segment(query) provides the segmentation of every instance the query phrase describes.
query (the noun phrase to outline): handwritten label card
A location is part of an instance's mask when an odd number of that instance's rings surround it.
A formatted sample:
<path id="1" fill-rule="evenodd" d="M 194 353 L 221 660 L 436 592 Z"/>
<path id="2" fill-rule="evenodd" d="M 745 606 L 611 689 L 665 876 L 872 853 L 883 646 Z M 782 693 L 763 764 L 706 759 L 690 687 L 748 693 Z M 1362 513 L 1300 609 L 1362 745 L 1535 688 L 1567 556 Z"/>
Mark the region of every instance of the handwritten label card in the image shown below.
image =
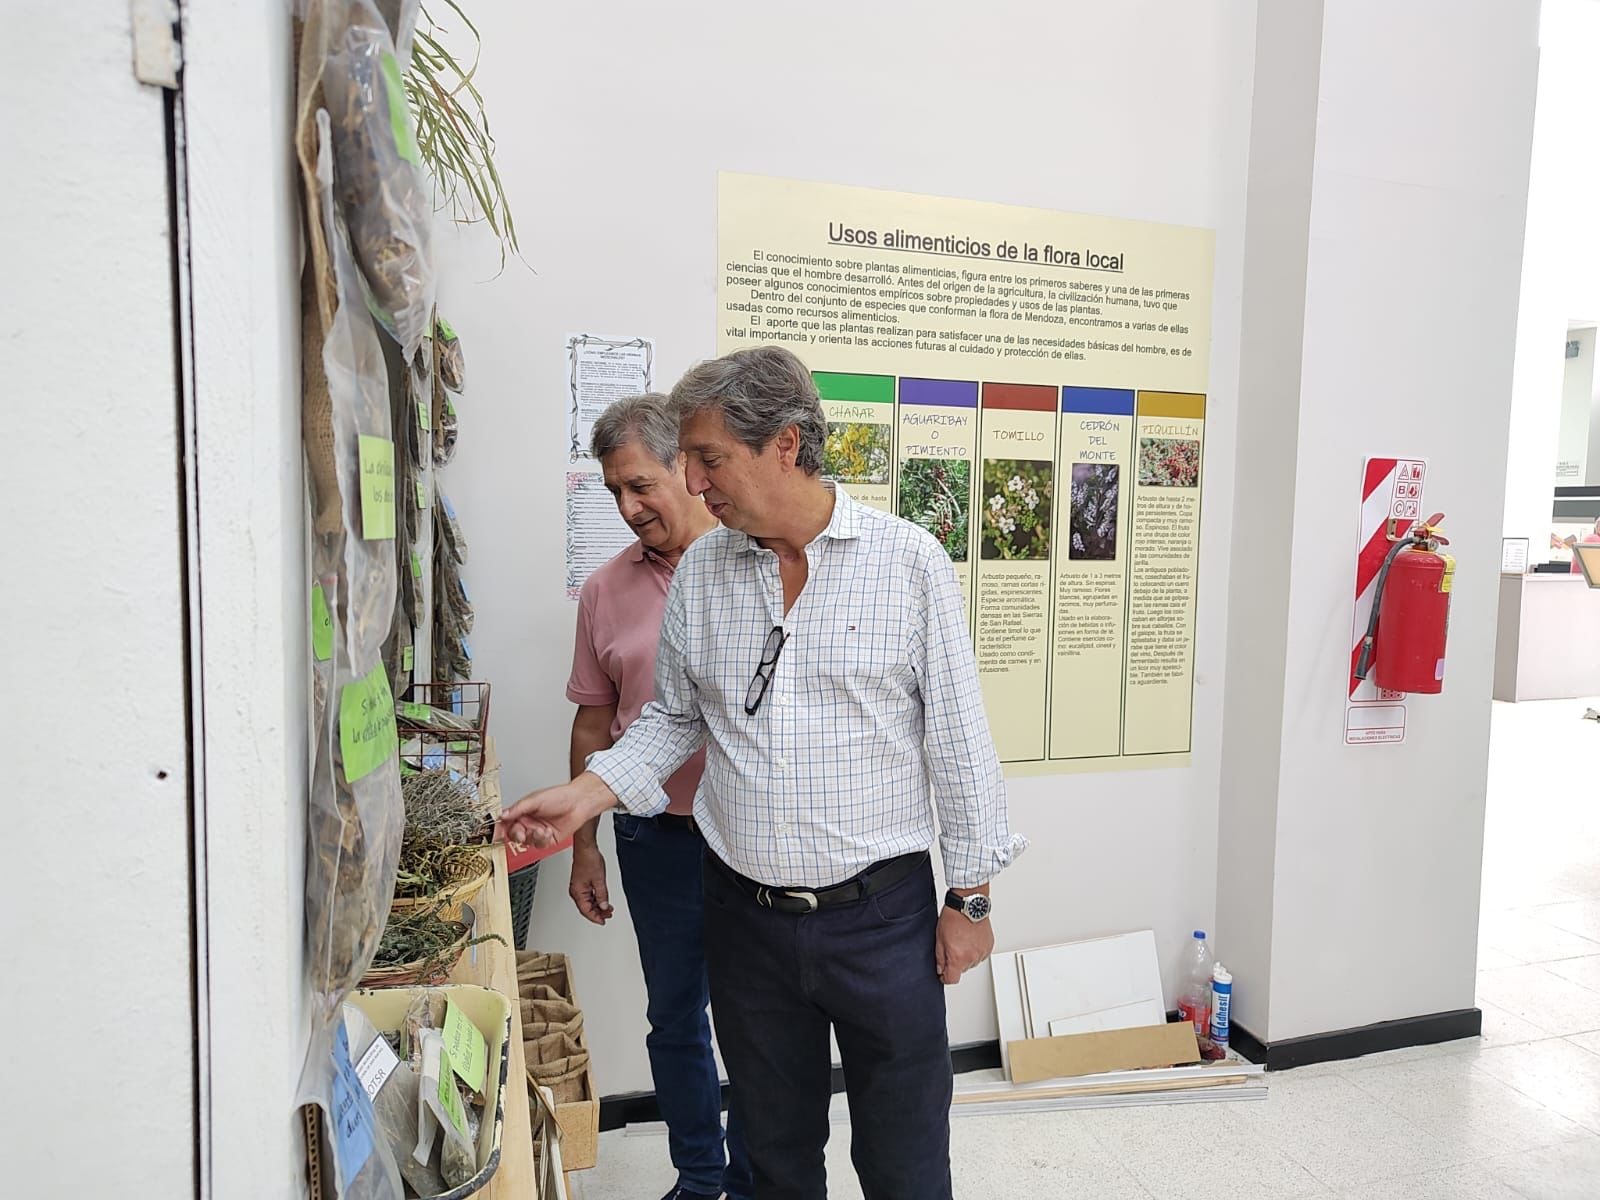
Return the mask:
<path id="1" fill-rule="evenodd" d="M 346 780 L 352 784 L 397 755 L 398 743 L 394 704 L 384 664 L 379 662 L 365 678 L 346 684 L 341 693 L 339 714 L 340 742 Z"/>
<path id="2" fill-rule="evenodd" d="M 333 637 L 333 630 L 331 616 L 322 586 L 314 582 L 311 589 L 311 634 L 313 653 L 316 660 L 325 662 L 331 657 Z"/>
<path id="3" fill-rule="evenodd" d="M 337 1023 L 332 1053 L 334 1072 L 332 1083 L 330 1123 L 332 1127 L 340 1181 L 344 1188 L 349 1188 L 373 1151 L 375 1121 L 369 1098 L 349 1061 L 349 1043 L 343 1020 Z"/>
<path id="4" fill-rule="evenodd" d="M 370 435 L 359 435 L 359 459 L 361 490 L 362 535 L 365 540 L 393 539 L 395 535 L 395 494 L 394 447 L 391 439 Z"/>
<path id="5" fill-rule="evenodd" d="M 483 1033 L 463 1015 L 452 1000 L 448 1002 L 443 1032 L 446 1052 L 453 1069 L 460 1078 L 474 1093 L 483 1094 L 488 1055 L 487 1045 Z"/>
<path id="6" fill-rule="evenodd" d="M 440 1073 L 438 1083 L 438 1096 L 443 1112 L 460 1135 L 465 1139 L 468 1135 L 468 1125 L 463 1105 L 455 1083 L 455 1069 L 447 1050 L 441 1048 Z"/>

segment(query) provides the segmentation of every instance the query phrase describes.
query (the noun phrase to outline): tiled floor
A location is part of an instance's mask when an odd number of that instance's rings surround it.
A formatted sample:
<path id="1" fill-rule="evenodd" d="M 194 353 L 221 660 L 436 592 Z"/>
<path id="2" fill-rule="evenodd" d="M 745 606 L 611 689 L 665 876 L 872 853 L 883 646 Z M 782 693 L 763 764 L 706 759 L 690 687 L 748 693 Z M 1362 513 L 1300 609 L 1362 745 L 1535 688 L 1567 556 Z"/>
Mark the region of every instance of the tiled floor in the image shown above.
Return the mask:
<path id="1" fill-rule="evenodd" d="M 1303 1197 L 1360 1197 L 1364 1200 L 1600 1200 L 1600 794 L 1557 784 L 1564 760 L 1555 750 L 1600 744 L 1600 728 L 1580 721 L 1586 702 L 1496 706 L 1489 785 L 1479 986 L 1484 1038 L 1271 1075 L 1268 1101 L 958 1118 L 952 1127 L 955 1192 L 960 1199 L 993 1198 L 1131 1200 L 1296 1200 Z M 573 1200 L 656 1200 L 672 1182 L 664 1135 L 614 1132 L 602 1136 L 599 1168 L 573 1176 Z M 848 1126 L 836 1124 L 828 1152 L 832 1197 L 854 1200 L 862 1196 L 848 1160 Z"/>

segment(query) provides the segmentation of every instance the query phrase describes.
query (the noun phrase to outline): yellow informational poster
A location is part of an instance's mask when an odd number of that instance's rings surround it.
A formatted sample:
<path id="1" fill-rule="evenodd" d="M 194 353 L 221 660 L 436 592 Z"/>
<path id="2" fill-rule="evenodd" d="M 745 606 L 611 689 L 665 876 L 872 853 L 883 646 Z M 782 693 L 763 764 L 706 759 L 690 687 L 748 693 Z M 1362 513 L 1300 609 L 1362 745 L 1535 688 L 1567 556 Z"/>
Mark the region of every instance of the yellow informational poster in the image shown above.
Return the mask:
<path id="1" fill-rule="evenodd" d="M 767 343 L 789 347 L 812 368 L 829 422 L 824 471 L 862 501 L 927 528 L 951 556 L 967 605 L 991 729 L 1009 774 L 1172 765 L 1186 760 L 1191 744 L 1194 629 L 1214 241 L 1212 231 L 977 202 L 725 173 L 719 185 L 719 353 Z"/>

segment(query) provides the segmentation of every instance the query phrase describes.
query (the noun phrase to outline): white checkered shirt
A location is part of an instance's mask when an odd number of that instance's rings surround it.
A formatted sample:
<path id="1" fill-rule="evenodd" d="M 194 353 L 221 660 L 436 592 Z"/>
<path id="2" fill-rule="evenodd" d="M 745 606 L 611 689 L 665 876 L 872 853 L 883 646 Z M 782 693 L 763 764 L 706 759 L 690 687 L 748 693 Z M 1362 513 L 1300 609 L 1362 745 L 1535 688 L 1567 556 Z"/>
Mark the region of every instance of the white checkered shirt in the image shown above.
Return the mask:
<path id="1" fill-rule="evenodd" d="M 865 507 L 838 488 L 828 527 L 806 549 L 809 572 L 805 588 L 786 617 L 777 556 L 743 533 L 720 527 L 699 538 L 682 557 L 668 594 L 656 670 L 656 696 L 613 748 L 591 755 L 588 765 L 637 816 L 655 815 L 665 806 L 661 782 L 704 744 L 709 751 L 694 810 L 708 847 L 735 871 L 772 887 L 819 888 L 842 882 L 877 861 L 930 848 L 936 809 L 947 885 L 972 888 L 990 879 L 1027 845 L 1010 833 L 1002 771 L 986 721 L 960 589 L 949 558 L 929 533 L 905 520 Z M 744 701 L 771 629 L 781 625 L 789 634 L 758 712 L 747 716 Z"/>

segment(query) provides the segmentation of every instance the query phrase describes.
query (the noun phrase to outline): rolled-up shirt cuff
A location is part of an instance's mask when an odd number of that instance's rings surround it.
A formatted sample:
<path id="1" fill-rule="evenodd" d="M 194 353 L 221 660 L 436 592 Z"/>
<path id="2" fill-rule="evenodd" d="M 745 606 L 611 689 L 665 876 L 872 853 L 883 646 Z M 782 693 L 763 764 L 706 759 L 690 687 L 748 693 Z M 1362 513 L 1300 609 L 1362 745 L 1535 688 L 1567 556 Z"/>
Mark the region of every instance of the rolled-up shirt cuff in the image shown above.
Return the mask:
<path id="1" fill-rule="evenodd" d="M 940 849 L 947 886 L 953 888 L 974 888 L 988 882 L 1024 852 L 1029 844 L 1027 838 L 1021 835 L 1013 835 L 1002 845 L 955 839 L 941 839 Z"/>
<path id="2" fill-rule="evenodd" d="M 590 754 L 585 762 L 586 769 L 599 777 L 616 796 L 620 805 L 635 816 L 652 817 L 667 809 L 670 801 L 649 766 L 625 749 L 615 747 Z"/>

